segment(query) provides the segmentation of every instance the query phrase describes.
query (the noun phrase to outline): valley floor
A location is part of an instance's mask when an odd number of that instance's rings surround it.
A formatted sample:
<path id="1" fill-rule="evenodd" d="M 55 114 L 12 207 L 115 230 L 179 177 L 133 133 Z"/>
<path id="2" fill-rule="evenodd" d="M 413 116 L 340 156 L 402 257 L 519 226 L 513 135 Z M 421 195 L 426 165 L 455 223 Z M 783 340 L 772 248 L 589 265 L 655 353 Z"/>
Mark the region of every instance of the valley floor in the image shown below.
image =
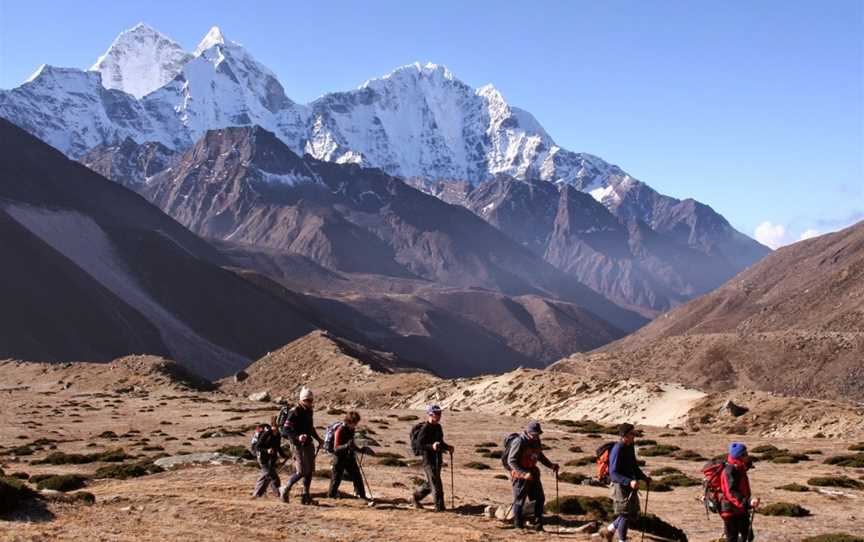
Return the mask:
<path id="1" fill-rule="evenodd" d="M 303 507 L 294 500 L 286 505 L 271 496 L 252 501 L 249 494 L 258 470 L 244 465 L 195 466 L 127 480 L 92 480 L 85 489 L 97 497 L 92 506 L 63 504 L 47 500 L 37 508 L 21 509 L 0 519 L 0 540 L 104 540 L 109 541 L 224 540 L 284 540 L 385 541 L 556 539 L 554 523 L 546 534 L 525 534 L 503 529 L 500 521 L 482 516 L 485 505 L 509 505 L 510 483 L 494 476 L 504 474 L 499 460 L 486 458 L 475 450 L 480 443 L 499 443 L 506 433 L 521 429 L 526 419 L 472 412 L 445 412 L 445 438 L 455 445 L 455 510 L 440 514 L 409 509 L 407 503 L 415 478 L 423 475 L 419 467 L 389 467 L 369 458 L 363 466 L 379 506 L 369 509 L 356 499 L 323 499 L 327 480 L 315 478 L 312 489 L 321 506 Z M 120 447 L 141 457 L 152 456 L 159 447 L 169 454 L 215 451 L 227 445 L 248 446 L 249 426 L 275 413 L 275 407 L 216 392 L 198 392 L 168 388 L 95 391 L 81 381 L 29 387 L 5 375 L 0 382 L 0 466 L 7 472 L 92 474 L 101 463 L 74 465 L 37 465 L 30 463 L 51 453 L 50 445 L 33 445 L 33 455 L 15 456 L 10 450 L 44 437 L 56 440 L 57 451 L 91 453 Z M 810 454 L 812 460 L 796 464 L 759 463 L 751 476 L 754 494 L 769 502 L 785 501 L 800 504 L 813 513 L 808 518 L 756 517 L 755 529 L 761 541 L 799 541 L 807 536 L 831 532 L 864 533 L 864 491 L 847 489 L 819 492 L 792 493 L 774 488 L 794 482 L 804 484 L 813 476 L 845 475 L 860 480 L 864 470 L 822 464 L 825 457 L 848 452 L 849 443 L 836 439 L 773 439 L 705 433 L 687 434 L 678 429 L 646 427 L 644 437 L 710 457 L 721 453 L 730 439 L 742 439 L 752 448 L 764 443 Z M 718 516 L 707 517 L 697 498 L 701 491 L 698 485 L 650 495 L 649 510 L 687 533 L 690 541 L 717 540 L 722 530 Z M 365 425 L 380 444 L 377 450 L 404 455 L 406 461 L 413 459 L 404 441 L 418 411 L 361 410 Z M 609 436 L 592 437 L 556 423 L 545 422 L 544 440 L 550 457 L 561 464 L 589 454 Z M 696 478 L 703 462 L 662 457 L 647 457 L 646 473 L 661 467 L 674 467 Z M 561 482 L 560 495 L 607 496 L 608 489 Z M 572 532 L 581 518 L 566 516 L 561 539 L 590 540 L 590 535 Z M 320 427 L 338 418 L 327 414 L 323 396 L 315 419 Z M 555 497 L 554 476 L 544 470 L 543 479 L 548 500 Z M 593 475 L 594 465 L 562 467 L 564 472 Z M 330 467 L 325 453 L 318 456 L 318 469 Z M 467 467 L 471 461 L 487 464 L 488 471 Z M 450 503 L 450 471 L 445 472 L 448 507 Z M 239 435 L 211 436 L 230 431 L 243 430 Z M 351 492 L 350 482 L 343 482 L 342 491 Z M 577 445 L 585 452 L 567 451 Z"/>

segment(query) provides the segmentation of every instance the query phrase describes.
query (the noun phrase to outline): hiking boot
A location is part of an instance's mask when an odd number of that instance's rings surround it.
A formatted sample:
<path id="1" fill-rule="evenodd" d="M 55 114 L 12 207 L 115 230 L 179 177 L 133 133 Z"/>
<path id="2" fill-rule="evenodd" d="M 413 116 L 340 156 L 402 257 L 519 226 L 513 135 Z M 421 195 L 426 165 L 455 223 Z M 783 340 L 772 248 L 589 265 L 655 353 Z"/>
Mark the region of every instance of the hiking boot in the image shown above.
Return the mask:
<path id="1" fill-rule="evenodd" d="M 537 532 L 543 532 L 545 531 L 544 526 L 542 523 L 538 523 L 532 528 Z"/>
<path id="2" fill-rule="evenodd" d="M 418 510 L 422 510 L 424 507 L 422 503 L 415 494 L 414 496 L 413 494 L 412 499 L 413 507 Z"/>

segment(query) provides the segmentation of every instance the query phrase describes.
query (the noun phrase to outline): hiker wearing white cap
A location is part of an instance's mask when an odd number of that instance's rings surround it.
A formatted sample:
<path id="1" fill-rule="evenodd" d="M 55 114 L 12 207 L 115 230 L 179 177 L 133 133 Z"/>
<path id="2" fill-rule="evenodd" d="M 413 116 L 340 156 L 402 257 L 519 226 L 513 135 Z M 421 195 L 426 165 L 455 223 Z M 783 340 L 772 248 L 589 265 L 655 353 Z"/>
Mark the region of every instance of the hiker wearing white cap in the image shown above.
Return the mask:
<path id="1" fill-rule="evenodd" d="M 442 428 L 440 424 L 442 409 L 437 405 L 431 405 L 426 408 L 427 421 L 417 424 L 412 428 L 410 436 L 412 449 L 415 455 L 422 456 L 423 465 L 426 481 L 413 493 L 413 503 L 416 508 L 422 508 L 422 500 L 432 492 L 436 511 L 445 511 L 443 487 L 441 472 L 443 464 L 443 454 L 446 450 L 452 454 L 455 448 L 444 441 Z"/>
<path id="2" fill-rule="evenodd" d="M 296 482 L 302 478 L 304 490 L 301 500 L 301 504 L 317 504 L 311 497 L 310 490 L 311 482 L 315 469 L 315 459 L 316 453 L 313 439 L 317 441 L 320 447 L 323 440 L 318 434 L 313 422 L 314 402 L 314 396 L 312 391 L 304 386 L 301 390 L 299 396 L 300 402 L 288 412 L 280 429 L 282 435 L 288 439 L 291 444 L 295 462 L 295 472 L 289 479 L 286 485 L 281 491 L 283 501 L 288 502 L 291 489 Z"/>

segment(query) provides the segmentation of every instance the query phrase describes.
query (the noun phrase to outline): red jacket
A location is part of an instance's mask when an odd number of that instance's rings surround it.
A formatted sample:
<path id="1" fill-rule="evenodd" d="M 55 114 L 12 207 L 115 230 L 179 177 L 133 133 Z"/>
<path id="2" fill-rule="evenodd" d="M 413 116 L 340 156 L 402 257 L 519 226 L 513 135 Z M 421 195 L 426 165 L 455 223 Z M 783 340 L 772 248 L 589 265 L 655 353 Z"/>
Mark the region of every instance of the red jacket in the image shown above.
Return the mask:
<path id="1" fill-rule="evenodd" d="M 720 515 L 724 518 L 746 514 L 750 508 L 751 493 L 747 471 L 747 464 L 739 459 L 728 456 L 726 460 L 726 465 L 721 476 L 721 486 L 722 494 Z"/>

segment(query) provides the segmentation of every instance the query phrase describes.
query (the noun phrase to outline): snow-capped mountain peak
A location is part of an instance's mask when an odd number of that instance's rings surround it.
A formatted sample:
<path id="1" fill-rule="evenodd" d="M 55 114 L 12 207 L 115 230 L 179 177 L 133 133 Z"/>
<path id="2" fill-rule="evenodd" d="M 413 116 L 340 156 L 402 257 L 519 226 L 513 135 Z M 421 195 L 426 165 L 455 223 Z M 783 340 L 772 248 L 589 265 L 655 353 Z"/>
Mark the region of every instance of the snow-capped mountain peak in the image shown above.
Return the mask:
<path id="1" fill-rule="evenodd" d="M 122 90 L 140 99 L 147 94 L 163 86 L 177 75 L 190 57 L 179 44 L 144 23 L 139 23 L 131 29 L 121 32 L 106 52 L 98 58 L 90 70 L 101 73 L 104 88 Z"/>
<path id="2" fill-rule="evenodd" d="M 194 56 L 201 56 L 202 53 L 215 45 L 224 45 L 229 43 L 221 30 L 218 26 L 213 26 L 208 32 L 195 49 Z"/>

